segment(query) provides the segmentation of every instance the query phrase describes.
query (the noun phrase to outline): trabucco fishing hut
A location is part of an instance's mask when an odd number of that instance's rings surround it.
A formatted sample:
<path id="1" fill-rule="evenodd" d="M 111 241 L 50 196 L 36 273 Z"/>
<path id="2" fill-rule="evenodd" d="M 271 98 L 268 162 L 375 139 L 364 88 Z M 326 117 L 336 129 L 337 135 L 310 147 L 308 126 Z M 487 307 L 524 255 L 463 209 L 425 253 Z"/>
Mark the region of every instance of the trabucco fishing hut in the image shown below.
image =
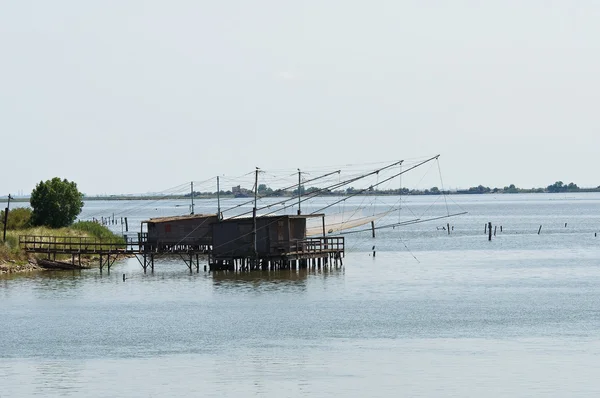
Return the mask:
<path id="1" fill-rule="evenodd" d="M 293 215 L 265 216 L 227 219 L 212 224 L 212 249 L 209 256 L 209 265 L 211 270 L 260 270 L 307 268 L 310 265 L 316 266 L 341 264 L 344 251 L 344 237 L 325 237 L 325 230 L 324 214 L 312 214 L 310 215 Z M 307 218 L 323 218 L 323 237 L 307 237 Z"/>

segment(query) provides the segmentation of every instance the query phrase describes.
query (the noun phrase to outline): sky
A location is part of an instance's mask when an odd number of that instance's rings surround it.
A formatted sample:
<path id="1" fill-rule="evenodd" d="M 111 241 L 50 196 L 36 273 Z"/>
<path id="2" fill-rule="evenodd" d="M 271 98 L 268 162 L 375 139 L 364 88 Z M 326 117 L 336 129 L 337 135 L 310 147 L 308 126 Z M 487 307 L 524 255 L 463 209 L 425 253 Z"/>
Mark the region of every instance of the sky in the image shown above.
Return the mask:
<path id="1" fill-rule="evenodd" d="M 267 0 L 241 1 L 163 0 L 67 1 L 0 0 L 0 157 L 3 171 L 0 175 L 0 196 L 31 191 L 39 181 L 57 176 L 77 182 L 81 191 L 90 194 L 153 192 L 194 180 L 241 175 L 259 167 L 264 170 L 311 169 L 343 164 L 364 164 L 439 155 L 445 187 L 496 186 L 540 187 L 560 180 L 588 188 L 600 185 L 595 156 L 600 146 L 598 108 L 600 93 L 600 3 L 593 1 L 449 1 Z"/>

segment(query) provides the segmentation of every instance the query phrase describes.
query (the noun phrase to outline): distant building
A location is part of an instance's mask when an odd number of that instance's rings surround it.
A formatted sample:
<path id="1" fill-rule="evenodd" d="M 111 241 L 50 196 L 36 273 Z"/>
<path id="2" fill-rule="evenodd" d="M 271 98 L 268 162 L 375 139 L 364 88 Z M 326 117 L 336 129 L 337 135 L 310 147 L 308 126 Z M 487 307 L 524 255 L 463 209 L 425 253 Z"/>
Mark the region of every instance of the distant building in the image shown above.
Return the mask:
<path id="1" fill-rule="evenodd" d="M 253 192 L 241 187 L 239 184 L 238 186 L 236 186 L 232 187 L 231 191 L 235 198 L 236 197 L 248 197 L 252 195 L 254 193 Z"/>

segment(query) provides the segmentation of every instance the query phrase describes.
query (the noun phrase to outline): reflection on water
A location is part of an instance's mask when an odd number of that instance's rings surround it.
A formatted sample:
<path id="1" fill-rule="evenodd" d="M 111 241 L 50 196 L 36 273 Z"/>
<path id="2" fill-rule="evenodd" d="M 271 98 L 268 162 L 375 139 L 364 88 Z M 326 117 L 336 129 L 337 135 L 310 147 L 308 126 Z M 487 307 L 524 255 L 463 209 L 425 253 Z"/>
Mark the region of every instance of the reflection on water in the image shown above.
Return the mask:
<path id="1" fill-rule="evenodd" d="M 305 291 L 307 287 L 307 282 L 309 278 L 342 278 L 345 272 L 341 269 L 334 269 L 312 270 L 307 269 L 241 272 L 229 272 L 225 271 L 211 272 L 214 289 L 226 289 L 240 292 L 247 289 L 264 292 L 275 291 L 281 291 L 287 293 Z"/>

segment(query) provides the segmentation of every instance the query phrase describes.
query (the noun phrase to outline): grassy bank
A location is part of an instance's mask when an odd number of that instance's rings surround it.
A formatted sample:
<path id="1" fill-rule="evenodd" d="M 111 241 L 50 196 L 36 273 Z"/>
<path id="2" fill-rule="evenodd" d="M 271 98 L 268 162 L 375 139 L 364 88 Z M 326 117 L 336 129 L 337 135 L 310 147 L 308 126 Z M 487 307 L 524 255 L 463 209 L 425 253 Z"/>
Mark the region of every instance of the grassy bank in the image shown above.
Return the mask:
<path id="1" fill-rule="evenodd" d="M 45 227 L 35 227 L 23 229 L 7 231 L 6 241 L 0 244 L 0 272 L 14 272 L 20 270 L 26 270 L 34 268 L 37 258 L 45 257 L 45 255 L 32 255 L 25 252 L 19 247 L 19 236 L 24 235 L 46 236 L 59 237 L 82 237 L 95 238 L 107 242 L 124 243 L 122 236 L 114 234 L 106 227 L 96 223 L 87 221 L 76 223 L 69 227 L 57 229 L 53 229 Z M 89 261 L 94 258 L 88 256 L 85 260 Z"/>

